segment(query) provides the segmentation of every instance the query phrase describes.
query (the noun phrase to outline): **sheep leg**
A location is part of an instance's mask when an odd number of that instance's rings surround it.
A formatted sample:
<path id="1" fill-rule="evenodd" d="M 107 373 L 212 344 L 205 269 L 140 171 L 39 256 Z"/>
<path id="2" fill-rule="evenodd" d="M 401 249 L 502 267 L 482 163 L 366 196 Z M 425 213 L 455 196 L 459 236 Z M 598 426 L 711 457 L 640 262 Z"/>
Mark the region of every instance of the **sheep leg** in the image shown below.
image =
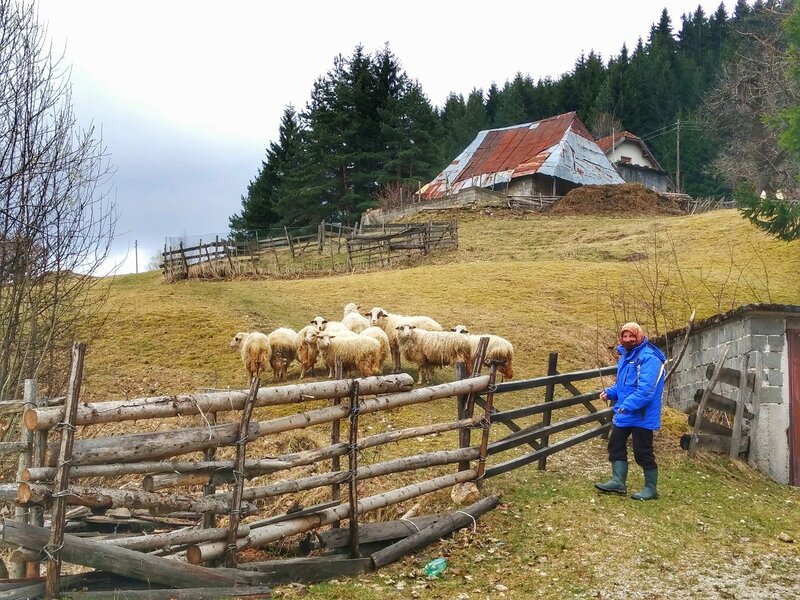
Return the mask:
<path id="1" fill-rule="evenodd" d="M 401 366 L 400 361 L 400 354 L 399 347 L 392 345 L 390 348 L 391 355 L 393 362 L 393 373 L 395 374 L 400 373 Z"/>

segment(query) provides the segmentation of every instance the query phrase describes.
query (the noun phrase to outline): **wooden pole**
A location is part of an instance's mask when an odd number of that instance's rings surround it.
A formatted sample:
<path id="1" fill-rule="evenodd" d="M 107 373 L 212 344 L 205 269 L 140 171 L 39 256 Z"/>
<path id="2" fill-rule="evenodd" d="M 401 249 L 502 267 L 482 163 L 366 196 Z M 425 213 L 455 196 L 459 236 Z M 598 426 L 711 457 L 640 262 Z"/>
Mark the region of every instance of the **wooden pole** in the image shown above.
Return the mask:
<path id="1" fill-rule="evenodd" d="M 745 402 L 747 397 L 747 378 L 749 371 L 749 355 L 745 354 L 742 359 L 742 362 L 739 381 L 737 389 L 736 406 L 734 417 L 730 455 L 731 459 L 737 460 L 739 457 L 742 435 L 742 428 Z"/>
<path id="2" fill-rule="evenodd" d="M 139 398 L 130 400 L 86 403 L 79 407 L 76 419 L 76 425 L 95 424 L 152 418 L 161 418 L 242 410 L 249 396 L 247 391 L 228 391 L 203 394 L 192 394 Z M 256 407 L 296 403 L 344 396 L 349 393 L 351 380 L 306 383 L 260 388 L 255 403 Z M 403 373 L 362 378 L 359 383 L 363 396 L 412 390 L 414 381 L 410 375 Z M 63 406 L 37 408 L 25 411 L 23 418 L 27 429 L 46 430 L 61 421 L 65 413 Z"/>
<path id="3" fill-rule="evenodd" d="M 62 548 L 64 539 L 66 504 L 64 493 L 68 485 L 68 474 L 73 452 L 76 413 L 80 399 L 83 366 L 86 347 L 85 343 L 73 343 L 71 368 L 65 405 L 65 420 L 62 427 L 60 448 L 56 465 L 57 469 L 53 484 L 53 500 L 51 512 L 51 529 L 49 539 L 45 547 L 48 558 L 47 565 L 47 576 L 45 597 L 49 599 L 58 599 L 60 588 L 60 574 L 62 562 Z"/>
<path id="4" fill-rule="evenodd" d="M 260 384 L 260 377 L 255 377 L 252 382 L 249 397 L 244 407 L 240 423 L 236 445 L 236 467 L 234 471 L 235 483 L 229 514 L 229 529 L 227 539 L 228 545 L 226 549 L 225 562 L 227 567 L 232 568 L 237 566 L 236 548 L 237 532 L 240 519 L 240 514 L 245 477 L 244 467 L 246 454 L 247 435 L 255 400 Z"/>
<path id="5" fill-rule="evenodd" d="M 335 507 L 323 510 L 313 514 L 251 530 L 250 534 L 245 540 L 244 547 L 261 547 L 287 536 L 305 532 L 329 524 L 347 517 L 351 509 L 346 502 Z M 360 514 L 386 507 L 422 495 L 450 487 L 456 484 L 474 480 L 478 472 L 473 469 L 468 471 L 451 474 L 407 486 L 360 500 L 357 509 Z M 217 542 L 190 546 L 187 557 L 192 564 L 211 559 L 224 554 L 226 544 Z"/>
<path id="6" fill-rule="evenodd" d="M 558 352 L 550 352 L 549 355 L 547 376 L 557 375 Z M 548 384 L 545 389 L 545 394 L 544 403 L 551 403 L 554 399 L 555 384 Z M 543 413 L 542 418 L 541 427 L 547 427 L 551 424 L 552 418 L 552 410 L 548 410 Z M 538 461 L 538 470 L 546 470 L 546 465 L 547 457 L 545 456 Z M 546 447 L 549 442 L 549 436 L 544 436 L 541 440 L 541 444 Z"/>
<path id="7" fill-rule="evenodd" d="M 33 437 L 31 432 L 19 423 L 20 431 L 20 445 L 22 449 L 19 452 L 16 480 L 19 484 L 22 480 L 23 474 L 32 463 L 32 447 Z M 18 563 L 12 562 L 9 566 L 8 577 L 15 579 L 23 578 L 29 570 L 33 570 L 31 565 L 36 565 L 34 576 L 38 576 L 38 563 L 25 563 Z M 26 379 L 24 383 L 24 400 L 23 405 L 24 409 L 35 407 L 36 401 L 36 381 L 31 379 Z M 31 516 L 29 508 L 16 504 L 15 509 L 15 520 L 21 523 L 29 523 Z"/>
<path id="8" fill-rule="evenodd" d="M 475 520 L 499 504 L 499 496 L 490 496 L 441 519 L 435 523 L 371 555 L 375 570 L 393 563 L 404 556 L 414 551 L 422 548 L 436 541 L 461 528 L 475 524 Z"/>
<path id="9" fill-rule="evenodd" d="M 358 505 L 357 481 L 358 469 L 358 430 L 359 398 L 358 381 L 353 383 L 350 399 L 349 438 L 348 471 L 348 501 L 350 506 L 349 525 L 351 558 L 359 558 Z"/>
<path id="10" fill-rule="evenodd" d="M 196 451 L 201 451 L 208 447 L 234 445 L 237 439 L 238 427 L 235 423 L 211 427 L 193 428 L 171 431 L 133 434 L 81 440 L 74 445 L 74 460 L 81 464 L 96 464 L 110 462 L 133 462 L 173 456 Z M 382 395 L 362 401 L 361 412 L 365 414 L 427 402 L 464 393 L 486 390 L 489 380 L 487 376 L 480 376 L 390 395 Z M 254 439 L 268 435 L 324 423 L 348 417 L 349 406 L 333 406 L 250 424 L 248 439 Z"/>
<path id="11" fill-rule="evenodd" d="M 479 340 L 471 369 L 473 377 L 478 376 L 482 367 L 489 338 L 484 337 Z M 460 396 L 459 399 L 463 398 L 463 407 L 459 404 L 459 415 L 464 414 L 458 419 L 472 419 L 474 412 L 474 407 L 477 394 L 473 392 L 469 394 Z M 471 427 L 466 427 L 459 432 L 459 448 L 467 448 L 471 446 Z M 459 470 L 466 470 L 470 468 L 469 461 L 462 461 L 459 465 Z M 464 368 L 464 375 L 466 375 L 464 364 L 459 362 L 456 366 L 457 369 Z"/>
<path id="12" fill-rule="evenodd" d="M 61 541 L 64 560 L 71 563 L 90 567 L 141 580 L 178 587 L 197 587 L 204 584 L 213 587 L 231 587 L 239 583 L 246 583 L 266 579 L 265 577 L 253 577 L 253 573 L 224 571 L 220 569 L 209 569 L 165 558 L 161 558 L 108 544 L 100 544 L 68 534 Z M 48 546 L 48 533 L 46 529 L 5 521 L 2 540 L 34 550 L 40 551 Z"/>
<path id="13" fill-rule="evenodd" d="M 33 468 L 40 468 L 44 465 L 48 434 L 47 430 L 33 432 L 33 438 L 32 459 L 31 464 Z M 44 508 L 40 506 L 31 506 L 30 523 L 35 526 L 44 527 Z M 29 563 L 27 576 L 32 577 L 38 577 L 40 574 L 40 562 Z M 36 407 L 42 406 L 46 401 L 39 397 L 36 388 L 32 392 L 36 399 Z M 36 386 L 36 381 L 33 379 L 33 385 Z M 27 469 L 23 476 L 23 480 L 27 473 Z"/>
<path id="14" fill-rule="evenodd" d="M 166 475 L 153 476 L 151 486 L 153 490 L 162 489 L 170 486 L 162 483 L 161 477 L 177 474 L 202 474 L 207 478 L 203 481 L 197 480 L 196 484 L 212 481 L 216 484 L 233 482 L 233 477 L 230 473 L 235 466 L 234 460 L 217 460 L 213 461 L 160 461 L 79 466 L 70 469 L 70 478 L 99 477 L 139 474 L 161 473 Z M 306 465 L 330 458 L 335 455 L 341 456 L 347 453 L 347 445 L 342 443 L 280 456 L 273 458 L 246 461 L 245 468 L 248 478 Z M 359 450 L 416 437 L 451 431 L 465 427 L 475 427 L 476 423 L 473 418 L 458 421 L 439 423 L 390 431 L 364 438 L 359 441 Z M 50 480 L 54 477 L 55 468 L 51 467 L 27 469 L 23 477 L 26 482 Z M 18 488 L 17 484 L 6 484 L 9 501 L 15 501 Z"/>
<path id="15" fill-rule="evenodd" d="M 490 367 L 488 390 L 486 396 L 486 401 L 485 412 L 482 427 L 483 426 L 481 443 L 479 453 L 476 483 L 479 487 L 482 486 L 486 460 L 488 449 L 489 438 L 493 408 L 494 390 L 494 386 L 496 374 L 496 364 L 493 360 Z"/>
<path id="16" fill-rule="evenodd" d="M 216 517 L 215 513 L 208 511 L 203 514 L 202 527 L 207 529 L 216 527 Z M 212 478 L 206 478 L 208 479 L 203 488 L 203 494 L 206 496 L 216 494 L 216 487 Z M 204 452 L 204 461 L 214 461 L 216 457 L 216 448 L 212 447 L 213 448 L 207 448 Z M 216 424 L 216 413 L 208 413 L 207 420 L 210 427 Z"/>
<path id="17" fill-rule="evenodd" d="M 753 468 L 757 468 L 756 456 L 757 440 L 759 433 L 759 426 L 762 382 L 763 372 L 763 352 L 756 352 L 755 369 L 753 392 L 753 415 L 750 426 L 750 440 L 748 458 L 748 464 Z"/>

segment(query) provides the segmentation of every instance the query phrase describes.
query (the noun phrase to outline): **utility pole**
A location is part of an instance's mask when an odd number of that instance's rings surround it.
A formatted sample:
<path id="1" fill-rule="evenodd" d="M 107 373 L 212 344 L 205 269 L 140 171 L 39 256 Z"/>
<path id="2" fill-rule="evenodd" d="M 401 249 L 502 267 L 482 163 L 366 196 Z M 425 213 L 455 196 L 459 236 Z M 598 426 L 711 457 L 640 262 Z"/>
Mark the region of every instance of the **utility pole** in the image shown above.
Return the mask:
<path id="1" fill-rule="evenodd" d="M 680 118 L 678 118 L 676 125 L 676 189 L 677 193 L 681 193 L 681 186 L 680 163 Z"/>

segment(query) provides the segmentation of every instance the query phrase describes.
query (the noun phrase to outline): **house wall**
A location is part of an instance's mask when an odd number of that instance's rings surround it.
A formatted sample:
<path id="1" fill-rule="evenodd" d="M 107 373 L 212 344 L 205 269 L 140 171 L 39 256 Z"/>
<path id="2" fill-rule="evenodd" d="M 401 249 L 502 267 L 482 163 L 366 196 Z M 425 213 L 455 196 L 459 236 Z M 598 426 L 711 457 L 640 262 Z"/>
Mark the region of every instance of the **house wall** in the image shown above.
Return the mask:
<path id="1" fill-rule="evenodd" d="M 610 151 L 607 155 L 611 162 L 615 163 L 621 160 L 623 156 L 630 158 L 630 162 L 633 164 L 650 168 L 655 168 L 655 166 L 643 153 L 640 146 L 636 143 L 626 140 L 617 146 L 614 150 Z"/>
<path id="2" fill-rule="evenodd" d="M 509 182 L 507 193 L 510 196 L 562 196 L 579 185 L 561 179 L 539 174 L 521 177 L 513 179 Z"/>
<path id="3" fill-rule="evenodd" d="M 726 344 L 731 345 L 724 366 L 736 369 L 741 368 L 744 356 L 750 354 L 750 370 L 755 368 L 755 351 L 763 353 L 763 368 L 759 418 L 751 435 L 750 460 L 762 471 L 781 483 L 789 483 L 789 450 L 786 432 L 789 425 L 788 355 L 786 347 L 786 327 L 800 327 L 800 318 L 751 313 L 738 316 L 699 331 L 691 336 L 685 354 L 671 380 L 665 395 L 665 403 L 687 413 L 693 405 L 694 393 L 707 385 L 706 368 L 717 363 Z M 714 391 L 730 398 L 736 398 L 736 387 L 718 383 Z M 745 401 L 752 403 L 752 396 Z"/>
<path id="4" fill-rule="evenodd" d="M 667 192 L 669 183 L 668 176 L 663 172 L 640 168 L 635 166 L 631 166 L 621 163 L 615 163 L 615 167 L 624 180 L 629 183 L 640 183 L 648 188 L 658 192 Z"/>

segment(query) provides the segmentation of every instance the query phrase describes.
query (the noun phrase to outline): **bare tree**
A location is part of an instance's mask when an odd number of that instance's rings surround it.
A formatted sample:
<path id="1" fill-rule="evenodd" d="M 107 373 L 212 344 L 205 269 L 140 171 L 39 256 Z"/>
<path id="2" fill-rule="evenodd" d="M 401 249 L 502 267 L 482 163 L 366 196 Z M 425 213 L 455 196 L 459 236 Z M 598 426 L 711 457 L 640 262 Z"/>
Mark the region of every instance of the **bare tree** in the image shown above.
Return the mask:
<path id="1" fill-rule="evenodd" d="M 797 106 L 800 101 L 800 91 L 790 74 L 787 37 L 783 24 L 788 14 L 787 7 L 771 8 L 763 6 L 755 13 L 735 26 L 733 37 L 735 44 L 731 58 L 722 65 L 717 84 L 707 95 L 699 112 L 699 121 L 705 132 L 720 141 L 720 151 L 711 168 L 733 188 L 744 182 L 750 182 L 757 192 L 772 196 L 778 192 L 797 199 L 797 178 L 800 173 L 800 166 L 793 155 L 779 144 L 779 138 L 786 125 L 781 116 L 788 107 Z"/>
<path id="2" fill-rule="evenodd" d="M 53 56 L 45 28 L 39 23 L 35 6 L 23 0 L 0 0 L 0 399 L 20 396 L 24 378 L 38 377 L 44 393 L 59 382 L 54 378 L 53 364 L 72 343 L 76 328 L 105 298 L 97 286 L 101 279 L 94 277 L 103 261 L 108 257 L 116 220 L 114 205 L 109 196 L 111 168 L 100 139 L 92 128 L 80 130 L 74 116 L 68 73 L 61 56 Z"/>

